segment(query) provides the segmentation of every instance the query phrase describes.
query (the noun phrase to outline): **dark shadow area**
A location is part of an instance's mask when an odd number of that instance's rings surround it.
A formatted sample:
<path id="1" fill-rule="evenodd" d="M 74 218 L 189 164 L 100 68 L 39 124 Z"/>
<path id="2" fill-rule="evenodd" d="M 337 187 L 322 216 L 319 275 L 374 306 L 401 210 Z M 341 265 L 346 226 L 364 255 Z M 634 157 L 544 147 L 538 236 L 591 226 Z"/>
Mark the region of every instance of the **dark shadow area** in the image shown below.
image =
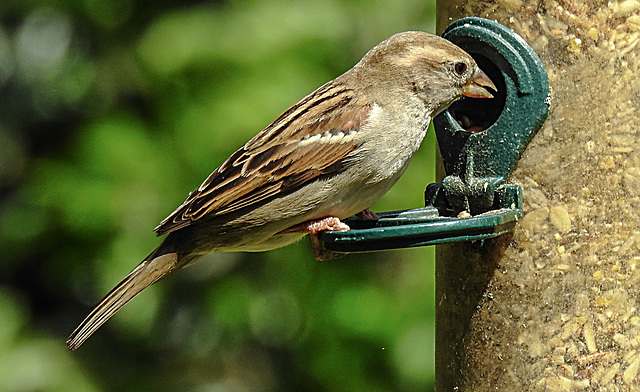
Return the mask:
<path id="1" fill-rule="evenodd" d="M 490 99 L 482 98 L 470 98 L 466 97 L 452 104 L 448 110 L 464 130 L 473 133 L 481 132 L 491 126 L 500 116 L 504 108 L 506 100 L 506 86 L 501 72 L 497 66 L 485 56 L 478 54 L 472 54 L 478 65 L 496 85 L 498 91 L 492 92 L 495 97 Z"/>

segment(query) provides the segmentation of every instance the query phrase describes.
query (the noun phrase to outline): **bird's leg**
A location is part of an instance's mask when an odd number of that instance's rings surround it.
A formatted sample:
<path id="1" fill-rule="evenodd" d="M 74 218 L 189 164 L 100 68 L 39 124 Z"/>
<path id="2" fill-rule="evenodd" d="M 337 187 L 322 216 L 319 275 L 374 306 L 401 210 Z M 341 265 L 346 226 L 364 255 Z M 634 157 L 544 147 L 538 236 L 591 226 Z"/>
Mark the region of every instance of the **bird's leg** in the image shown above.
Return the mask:
<path id="1" fill-rule="evenodd" d="M 340 221 L 340 219 L 336 217 L 329 217 L 318 220 L 306 222 L 306 230 L 311 234 L 316 234 L 322 231 L 328 230 L 329 231 L 349 231 L 350 227 L 346 224 Z"/>
<path id="2" fill-rule="evenodd" d="M 309 233 L 311 237 L 311 241 L 315 258 L 318 260 L 325 260 L 339 258 L 345 256 L 346 254 L 328 251 L 324 249 L 318 237 L 318 233 L 325 230 L 334 231 L 346 231 L 350 230 L 349 226 L 336 217 L 327 217 L 318 220 L 308 221 L 291 227 L 280 232 L 279 234 L 296 233 Z"/>
<path id="3" fill-rule="evenodd" d="M 279 232 L 278 234 L 303 233 L 318 234 L 319 232 L 327 230 L 332 231 L 347 231 L 351 228 L 346 224 L 340 221 L 340 219 L 336 217 L 327 217 L 317 220 L 307 221 L 293 226 Z"/>
<path id="4" fill-rule="evenodd" d="M 318 233 L 325 230 L 334 231 L 346 231 L 350 230 L 349 226 L 341 221 L 336 217 L 328 217 L 320 220 L 308 222 L 307 229 L 310 235 L 314 256 L 317 260 L 326 260 L 344 257 L 346 254 L 342 253 L 332 252 L 324 249 L 318 237 Z"/>
<path id="5" fill-rule="evenodd" d="M 364 210 L 356 214 L 355 216 L 362 219 L 371 219 L 375 220 L 379 219 L 378 215 L 374 212 L 367 208 L 367 209 Z"/>

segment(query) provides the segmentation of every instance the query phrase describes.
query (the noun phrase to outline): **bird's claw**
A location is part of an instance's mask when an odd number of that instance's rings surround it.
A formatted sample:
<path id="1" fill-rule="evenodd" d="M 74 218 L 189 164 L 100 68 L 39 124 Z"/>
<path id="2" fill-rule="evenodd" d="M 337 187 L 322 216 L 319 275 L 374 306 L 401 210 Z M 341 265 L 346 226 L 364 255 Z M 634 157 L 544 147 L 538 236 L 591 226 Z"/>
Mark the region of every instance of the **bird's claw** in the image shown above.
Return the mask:
<path id="1" fill-rule="evenodd" d="M 344 257 L 347 254 L 329 251 L 323 248 L 322 244 L 318 237 L 318 233 L 325 230 L 332 231 L 347 231 L 351 228 L 346 224 L 340 221 L 340 219 L 336 217 L 328 217 L 320 220 L 308 222 L 307 230 L 310 234 L 314 256 L 318 260 L 326 260 Z"/>
<path id="2" fill-rule="evenodd" d="M 307 231 L 311 234 L 317 234 L 322 231 L 328 230 L 329 231 L 337 231 L 341 232 L 350 230 L 350 227 L 346 224 L 340 221 L 340 219 L 336 217 L 328 217 L 320 220 L 314 221 L 309 222 L 307 226 Z"/>
<path id="3" fill-rule="evenodd" d="M 374 212 L 367 208 L 367 209 L 364 210 L 356 214 L 356 217 L 363 219 L 370 219 L 375 220 L 379 219 L 378 215 Z"/>

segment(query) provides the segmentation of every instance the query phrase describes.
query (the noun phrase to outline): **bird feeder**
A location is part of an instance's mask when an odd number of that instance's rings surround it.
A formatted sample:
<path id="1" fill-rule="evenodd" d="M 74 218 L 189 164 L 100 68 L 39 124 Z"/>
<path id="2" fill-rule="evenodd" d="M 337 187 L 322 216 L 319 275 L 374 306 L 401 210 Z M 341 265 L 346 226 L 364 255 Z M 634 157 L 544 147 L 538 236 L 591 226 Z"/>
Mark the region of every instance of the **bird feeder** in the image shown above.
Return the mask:
<path id="1" fill-rule="evenodd" d="M 522 186 L 522 216 L 511 233 L 479 244 L 455 243 L 436 247 L 436 392 L 460 391 L 634 391 L 640 388 L 640 270 L 640 77 L 640 2 L 633 0 L 589 2 L 583 1 L 479 0 L 438 0 L 438 30 L 447 33 L 453 20 L 477 15 L 500 23 L 516 33 L 536 51 L 547 71 L 552 94 L 548 118 L 528 146 L 508 181 Z M 444 162 L 438 177 L 444 180 L 453 172 L 442 149 Z M 447 198 L 454 206 L 464 206 L 465 199 Z M 505 79 L 506 83 L 520 79 L 516 73 Z M 503 112 L 512 110 L 507 100 Z M 519 114 L 526 117 L 529 109 L 522 109 Z"/>
<path id="2" fill-rule="evenodd" d="M 536 54 L 524 40 L 502 25 L 482 18 L 466 18 L 453 23 L 442 35 L 471 54 L 496 85 L 498 90 L 493 99 L 462 99 L 433 120 L 447 175 L 441 183 L 429 185 L 425 193 L 425 207 L 404 211 L 380 213 L 378 220 L 354 218 L 346 221 L 352 230 L 346 232 L 326 231 L 321 233 L 320 238 L 325 249 L 338 252 L 360 252 L 489 239 L 511 231 L 522 214 L 522 192 L 520 187 L 506 182 L 527 145 L 547 117 L 549 89 L 546 72 Z"/>

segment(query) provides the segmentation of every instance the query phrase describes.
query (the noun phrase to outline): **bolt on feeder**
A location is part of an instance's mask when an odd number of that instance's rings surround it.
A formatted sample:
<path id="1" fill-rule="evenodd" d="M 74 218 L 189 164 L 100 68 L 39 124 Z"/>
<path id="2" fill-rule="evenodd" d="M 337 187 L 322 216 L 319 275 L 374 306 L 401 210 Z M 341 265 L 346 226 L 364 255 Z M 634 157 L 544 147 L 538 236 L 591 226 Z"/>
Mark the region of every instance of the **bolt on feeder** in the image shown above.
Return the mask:
<path id="1" fill-rule="evenodd" d="M 468 52 L 499 89 L 492 99 L 464 99 L 457 102 L 433 120 L 446 174 L 442 182 L 428 185 L 425 194 L 425 207 L 403 211 L 379 213 L 377 220 L 354 218 L 345 221 L 352 229 L 346 232 L 324 231 L 318 235 L 325 249 L 342 253 L 372 251 L 487 239 L 512 231 L 516 222 L 522 215 L 522 191 L 520 186 L 505 183 L 530 141 L 546 119 L 549 105 L 549 86 L 546 72 L 538 56 L 525 41 L 511 30 L 498 23 L 478 17 L 468 17 L 452 23 L 441 35 Z"/>

